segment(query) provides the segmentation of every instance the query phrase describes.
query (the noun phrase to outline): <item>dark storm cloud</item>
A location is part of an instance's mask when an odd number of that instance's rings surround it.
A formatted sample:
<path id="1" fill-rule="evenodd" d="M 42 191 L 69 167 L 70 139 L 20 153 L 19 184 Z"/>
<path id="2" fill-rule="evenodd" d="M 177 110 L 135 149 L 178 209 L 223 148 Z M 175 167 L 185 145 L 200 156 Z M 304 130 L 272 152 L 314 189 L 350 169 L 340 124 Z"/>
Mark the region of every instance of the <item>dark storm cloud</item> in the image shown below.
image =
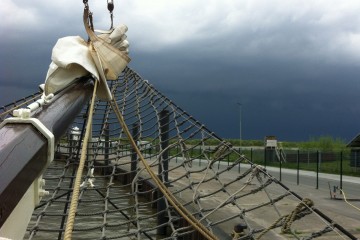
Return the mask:
<path id="1" fill-rule="evenodd" d="M 223 137 L 239 137 L 239 109 L 236 103 L 241 102 L 243 106 L 243 138 L 260 139 L 267 135 L 275 135 L 284 140 L 303 140 L 311 136 L 328 135 L 349 139 L 359 131 L 359 109 L 356 105 L 359 90 L 360 34 L 359 3 L 355 1 L 340 2 L 334 1 L 240 1 L 138 1 L 122 1 L 116 7 L 115 17 L 129 26 L 128 36 L 131 46 L 132 68 L 182 107 Z M 4 0 L 0 5 L 0 12 L 4 17 L 0 27 L 2 35 L 0 57 L 1 104 L 34 92 L 44 80 L 50 60 L 52 48 L 58 38 L 70 35 L 86 36 L 82 24 L 82 2 L 62 1 L 55 2 L 37 1 L 16 1 Z M 95 27 L 106 29 L 109 23 L 106 5 L 101 1 L 89 2 L 95 14 Z"/>
<path id="2" fill-rule="evenodd" d="M 357 68 L 339 64 L 335 65 L 323 63 L 314 64 L 299 60 L 277 61 L 265 61 L 261 58 L 246 59 L 242 65 L 221 63 L 221 60 L 204 60 L 199 57 L 196 61 L 191 56 L 198 54 L 195 48 L 185 53 L 179 54 L 169 51 L 168 54 L 148 55 L 141 53 L 142 57 L 136 57 L 131 65 L 136 70 L 141 69 L 140 74 L 151 81 L 154 85 L 164 92 L 177 103 L 215 131 L 229 137 L 238 137 L 239 130 L 239 110 L 236 103 L 240 101 L 243 105 L 243 137 L 260 139 L 267 135 L 276 135 L 283 139 L 292 140 L 307 139 L 312 136 L 327 135 L 349 139 L 358 132 L 359 127 L 358 122 L 360 114 L 360 110 L 354 103 L 359 100 L 360 85 L 358 78 L 360 72 Z M 160 68 L 155 67 L 153 62 L 158 62 L 162 64 Z"/>

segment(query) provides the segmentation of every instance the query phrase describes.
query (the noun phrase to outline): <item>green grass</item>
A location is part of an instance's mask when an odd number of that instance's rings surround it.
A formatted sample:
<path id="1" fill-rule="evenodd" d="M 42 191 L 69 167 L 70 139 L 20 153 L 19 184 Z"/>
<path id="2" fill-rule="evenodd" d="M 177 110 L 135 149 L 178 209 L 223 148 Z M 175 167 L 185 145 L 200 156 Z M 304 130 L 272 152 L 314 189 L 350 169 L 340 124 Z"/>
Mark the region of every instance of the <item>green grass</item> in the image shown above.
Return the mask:
<path id="1" fill-rule="evenodd" d="M 317 152 L 313 150 L 308 152 L 313 156 L 308 161 L 303 158 L 301 162 L 299 162 L 299 170 L 305 170 L 312 171 L 316 172 L 318 167 L 320 172 L 325 173 L 336 174 L 340 174 L 341 155 L 339 152 L 335 152 L 335 159 L 330 160 L 326 160 L 319 161 L 319 166 L 316 162 L 317 160 L 316 156 Z M 264 161 L 265 157 L 264 150 L 260 149 L 254 150 L 244 150 L 240 153 L 243 154 L 252 162 L 256 164 L 267 166 L 280 167 L 280 163 L 275 157 L 273 158 L 277 160 L 269 161 Z M 350 158 L 348 150 L 347 152 L 343 152 L 342 169 L 344 175 L 356 176 L 360 176 L 360 166 L 358 172 L 352 167 L 350 167 Z M 205 159 L 203 152 L 199 149 L 187 149 L 187 154 L 192 158 L 200 158 Z M 239 159 L 239 153 L 232 152 L 221 160 L 227 162 L 231 162 L 235 161 Z M 297 169 L 298 165 L 296 161 L 292 162 L 287 162 L 281 163 L 281 167 L 291 169 Z M 172 148 L 169 153 L 172 156 L 176 156 L 181 157 L 180 148 Z M 205 151 L 207 155 L 210 159 L 213 159 L 213 154 L 209 151 Z M 299 153 L 304 155 L 306 156 L 307 151 L 299 151 Z M 297 154 L 297 151 L 292 151 L 293 154 Z M 326 154 L 323 151 L 322 154 Z"/>
<path id="2" fill-rule="evenodd" d="M 299 164 L 299 170 L 317 171 L 317 167 L 319 167 L 319 172 L 335 174 L 340 174 L 340 152 L 342 152 L 343 161 L 342 165 L 343 175 L 360 176 L 360 165 L 357 171 L 352 167 L 350 167 L 350 149 L 346 147 L 345 141 L 327 136 L 322 136 L 317 138 L 310 138 L 309 141 L 301 142 L 282 142 L 282 145 L 285 150 L 286 154 L 295 154 L 299 153 L 303 155 L 302 158 L 307 154 L 312 156 L 310 160 L 300 159 L 302 160 Z M 186 155 L 192 158 L 200 158 L 205 159 L 204 152 L 198 149 L 192 149 L 192 147 L 196 147 L 205 146 L 207 158 L 213 159 L 213 153 L 207 149 L 210 146 L 216 146 L 220 144 L 219 140 L 215 139 L 207 139 L 203 140 L 195 139 L 185 139 L 186 149 Z M 243 154 L 253 163 L 266 166 L 280 167 L 280 162 L 276 160 L 264 162 L 265 157 L 264 150 L 260 148 L 251 150 L 245 149 L 241 150 L 241 154 Z M 318 166 L 316 162 L 316 154 L 318 150 L 323 154 L 329 152 L 335 153 L 335 158 L 330 161 L 323 160 Z M 241 147 L 264 147 L 264 140 L 241 140 Z M 293 162 L 288 161 L 281 164 L 282 168 L 297 169 L 298 165 L 293 155 Z M 233 162 L 239 159 L 239 153 L 233 152 L 227 156 L 221 161 L 229 162 Z M 169 155 L 175 157 L 182 157 L 180 150 L 180 145 L 175 145 L 178 147 L 174 147 L 169 150 Z M 152 152 L 154 153 L 159 151 L 159 139 L 149 139 L 142 139 L 150 142 L 153 147 Z M 131 150 L 130 142 L 126 139 L 121 139 L 122 150 Z M 240 143 L 239 139 L 225 139 L 234 146 L 238 147 Z M 170 139 L 170 144 L 177 142 L 177 139 Z M 288 150 L 290 149 L 297 149 L 295 150 Z"/>
<path id="3" fill-rule="evenodd" d="M 301 150 L 309 150 L 332 151 L 338 151 L 342 150 L 342 151 L 346 150 L 346 141 L 342 139 L 338 138 L 334 138 L 330 136 L 321 136 L 317 137 L 311 137 L 309 140 L 305 141 L 292 142 L 288 141 L 281 141 L 283 148 L 297 148 Z M 241 140 L 241 144 L 239 139 L 226 139 L 226 141 L 230 143 L 234 146 L 242 146 L 246 147 L 253 146 L 264 146 L 265 142 L 264 140 Z M 208 140 L 205 145 L 217 145 L 219 141 L 215 140 Z M 188 143 L 190 144 L 194 144 L 200 141 L 195 139 Z"/>

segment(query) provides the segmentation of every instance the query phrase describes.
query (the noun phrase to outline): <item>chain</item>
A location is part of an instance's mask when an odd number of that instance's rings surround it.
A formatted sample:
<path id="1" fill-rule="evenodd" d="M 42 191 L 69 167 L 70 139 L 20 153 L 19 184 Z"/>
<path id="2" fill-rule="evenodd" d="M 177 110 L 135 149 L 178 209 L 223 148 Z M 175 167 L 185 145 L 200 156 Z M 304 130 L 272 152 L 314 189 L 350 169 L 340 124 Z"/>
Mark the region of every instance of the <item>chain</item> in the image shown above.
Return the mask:
<path id="1" fill-rule="evenodd" d="M 111 24 L 110 30 L 111 29 L 113 29 L 113 15 L 114 5 L 113 0 L 108 0 L 107 2 L 107 6 L 110 14 Z"/>
<path id="2" fill-rule="evenodd" d="M 113 29 L 113 15 L 114 5 L 113 0 L 107 0 L 107 7 L 109 11 L 110 15 L 111 23 L 110 29 Z M 83 0 L 84 5 L 84 9 L 88 11 L 89 11 L 89 18 L 90 27 L 94 32 L 92 12 L 90 12 L 89 9 L 88 0 Z"/>

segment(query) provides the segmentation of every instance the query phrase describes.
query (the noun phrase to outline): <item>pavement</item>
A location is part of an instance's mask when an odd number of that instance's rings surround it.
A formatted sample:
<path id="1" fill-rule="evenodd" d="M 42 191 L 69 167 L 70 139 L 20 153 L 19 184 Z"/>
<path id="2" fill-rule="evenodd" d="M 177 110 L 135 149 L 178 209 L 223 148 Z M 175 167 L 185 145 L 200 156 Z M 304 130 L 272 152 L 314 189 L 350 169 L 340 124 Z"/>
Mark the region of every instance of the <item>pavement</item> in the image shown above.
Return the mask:
<path id="1" fill-rule="evenodd" d="M 317 182 L 317 176 L 315 172 L 299 170 L 299 184 L 297 184 L 297 171 L 292 169 L 287 169 L 281 168 L 281 182 L 291 190 L 302 197 L 311 199 L 315 204 L 315 208 L 332 220 L 332 224 L 337 223 L 343 227 L 354 236 L 359 239 L 360 237 L 360 200 L 360 178 L 348 176 L 343 176 L 342 182 L 344 191 L 347 198 L 352 201 L 345 202 L 343 196 L 337 191 L 337 200 L 333 199 L 333 194 L 330 190 L 335 186 L 339 186 L 340 177 L 337 175 L 319 173 Z M 313 232 L 328 226 L 328 222 L 315 213 L 293 223 L 293 227 L 299 231 L 300 235 L 308 236 Z M 265 206 L 255 211 L 246 213 L 248 221 L 252 224 L 265 227 L 274 222 L 280 216 L 273 211 L 273 206 Z M 183 167 L 172 169 L 176 166 L 182 165 L 182 158 L 170 159 L 169 166 L 170 171 L 169 180 L 178 179 L 171 186 L 171 191 L 174 192 L 189 185 L 189 180 L 183 177 L 178 178 L 184 174 Z M 261 202 L 268 201 L 268 196 L 264 193 L 247 197 L 241 200 L 241 207 L 247 209 L 257 205 Z M 290 213 L 299 204 L 299 200 L 292 196 L 276 204 L 282 213 Z M 240 172 L 238 167 L 234 167 L 221 176 L 222 182 L 230 182 L 251 166 L 243 163 L 240 166 Z M 192 181 L 197 181 L 202 178 L 204 172 L 195 173 L 197 171 L 205 168 L 206 160 L 195 159 L 192 163 L 191 172 Z M 213 215 L 211 220 L 222 219 L 232 215 L 239 211 L 237 207 L 229 205 L 219 210 Z M 225 200 L 229 195 L 218 193 L 202 202 L 204 208 L 217 206 Z M 219 225 L 224 236 L 220 239 L 231 239 L 230 236 L 233 226 L 240 222 L 238 218 Z M 269 232 L 261 239 L 293 239 L 291 236 L 282 234 L 278 229 Z M 211 192 L 220 187 L 210 183 L 203 184 L 198 190 L 202 195 Z M 269 192 L 274 196 L 287 191 L 278 184 L 271 184 L 268 188 Z M 336 232 L 328 233 L 324 236 L 316 239 L 351 239 L 346 236 Z M 276 178 L 280 180 L 280 169 L 273 167 L 266 167 L 267 172 Z M 184 202 L 192 201 L 193 197 L 192 191 L 184 192 L 178 196 Z M 213 164 L 213 167 L 224 171 L 228 165 L 227 161 Z M 232 185 L 226 188 L 232 193 L 239 189 L 231 189 Z M 152 168 L 157 173 L 157 166 Z M 148 159 L 149 163 L 154 159 Z"/>
<path id="2" fill-rule="evenodd" d="M 339 175 L 327 174 L 319 173 L 318 178 L 318 184 L 316 184 L 316 172 L 299 170 L 299 186 L 297 183 L 297 171 L 292 169 L 281 169 L 281 182 L 291 190 L 299 195 L 303 198 L 308 198 L 314 201 L 315 207 L 331 219 L 342 226 L 357 238 L 360 238 L 360 178 L 348 176 L 343 176 L 343 189 L 346 195 L 346 198 L 352 201 L 345 202 L 338 189 L 336 195 L 337 201 L 329 189 L 333 190 L 333 186 L 339 186 Z M 317 216 L 306 218 L 306 221 L 298 221 L 301 225 L 301 231 L 310 232 L 321 226 L 325 226 L 325 221 Z M 252 215 L 248 214 L 251 220 L 265 226 L 274 221 L 274 214 L 269 212 L 267 207 L 263 212 L 259 211 Z M 229 181 L 236 178 L 239 174 L 238 168 L 235 167 L 226 173 L 226 178 L 224 182 Z M 299 202 L 296 198 L 281 204 L 280 208 L 288 208 L 290 212 Z M 267 172 L 276 178 L 280 180 L 280 169 L 273 167 L 266 167 Z M 274 231 L 272 235 L 268 235 L 263 239 L 291 239 L 291 237 L 278 234 Z M 341 237 L 336 234 L 327 234 L 319 239 L 350 239 L 345 236 Z M 205 160 L 194 160 L 192 168 L 199 168 L 205 166 Z M 243 204 L 245 208 L 249 205 L 259 201 L 259 199 L 245 198 Z M 228 166 L 228 162 L 221 162 L 213 166 L 223 170 Z M 240 164 L 240 174 L 251 166 L 248 164 Z M 231 223 L 223 226 L 225 232 L 231 231 L 230 227 Z M 218 196 L 213 199 L 214 203 L 224 201 Z M 227 214 L 231 213 L 231 208 L 229 213 L 219 211 L 217 214 Z M 276 192 L 280 189 L 271 188 L 268 190 Z M 212 186 L 208 184 L 207 188 L 211 190 Z M 170 160 L 170 167 L 180 164 L 171 164 Z M 267 196 L 263 196 L 265 200 Z"/>

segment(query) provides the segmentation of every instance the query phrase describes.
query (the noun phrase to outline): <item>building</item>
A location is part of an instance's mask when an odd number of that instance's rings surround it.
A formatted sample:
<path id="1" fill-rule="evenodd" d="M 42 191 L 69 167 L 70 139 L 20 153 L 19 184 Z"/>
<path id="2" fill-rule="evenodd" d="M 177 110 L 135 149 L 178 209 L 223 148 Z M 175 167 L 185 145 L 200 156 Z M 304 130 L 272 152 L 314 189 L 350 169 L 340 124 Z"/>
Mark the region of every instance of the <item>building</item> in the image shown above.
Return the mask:
<path id="1" fill-rule="evenodd" d="M 347 147 L 351 148 L 350 157 L 350 166 L 355 168 L 360 167 L 360 134 L 359 134 L 347 144 Z"/>

